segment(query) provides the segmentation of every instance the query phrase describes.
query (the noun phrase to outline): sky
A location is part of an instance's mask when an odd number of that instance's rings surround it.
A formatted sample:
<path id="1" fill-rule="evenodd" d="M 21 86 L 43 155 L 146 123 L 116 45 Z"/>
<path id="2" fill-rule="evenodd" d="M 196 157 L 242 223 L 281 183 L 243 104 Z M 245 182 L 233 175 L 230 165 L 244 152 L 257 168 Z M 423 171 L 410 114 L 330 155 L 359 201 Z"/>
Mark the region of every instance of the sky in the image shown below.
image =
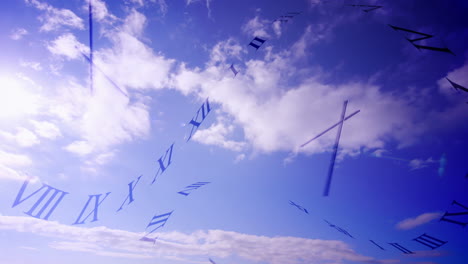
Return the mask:
<path id="1" fill-rule="evenodd" d="M 468 195 L 468 133 L 468 38 L 467 1 L 452 1 L 250 0 L 131 0 L 115 1 L 93 0 L 5 0 L 0 11 L 0 229 L 0 264 L 47 263 L 177 264 L 182 263 L 249 264 L 350 264 L 355 263 L 468 264 Z"/>

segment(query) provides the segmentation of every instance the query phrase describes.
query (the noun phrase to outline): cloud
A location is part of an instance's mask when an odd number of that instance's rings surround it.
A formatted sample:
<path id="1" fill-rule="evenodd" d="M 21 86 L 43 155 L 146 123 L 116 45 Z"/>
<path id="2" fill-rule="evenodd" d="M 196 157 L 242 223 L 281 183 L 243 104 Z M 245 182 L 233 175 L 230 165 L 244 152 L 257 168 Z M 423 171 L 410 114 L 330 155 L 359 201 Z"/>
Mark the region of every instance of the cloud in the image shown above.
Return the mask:
<path id="1" fill-rule="evenodd" d="M 26 116 L 30 116 L 39 113 L 42 106 L 42 98 L 39 94 L 39 89 L 36 85 L 32 85 L 31 80 L 22 76 L 6 76 L 0 75 L 0 85 L 5 88 L 2 92 L 2 96 L 0 96 L 0 104 L 2 107 L 2 111 L 0 111 L 0 126 L 4 124 L 3 122 L 11 122 L 21 120 Z M 7 127 L 11 127 L 11 123 L 6 126 Z"/>
<path id="2" fill-rule="evenodd" d="M 27 156 L 22 154 L 16 154 L 3 151 L 0 150 L 0 179 L 12 180 L 23 181 L 28 178 L 31 178 L 27 174 L 17 169 L 28 167 L 33 163 L 31 159 Z M 32 178 L 32 181 L 37 181 L 37 178 Z"/>
<path id="3" fill-rule="evenodd" d="M 229 63 L 228 60 L 237 59 L 241 59 L 241 56 L 247 52 L 239 45 L 239 43 L 235 39 L 231 38 L 226 40 L 218 42 L 212 49 L 210 53 L 210 59 L 207 63 L 211 65 L 216 65 Z"/>
<path id="4" fill-rule="evenodd" d="M 4 131 L 0 131 L 0 137 L 8 141 L 13 142 L 15 143 L 21 147 L 30 147 L 36 145 L 40 143 L 40 141 L 36 135 L 36 134 L 26 128 L 20 127 L 19 129 L 18 127 L 16 133 L 12 133 Z"/>
<path id="5" fill-rule="evenodd" d="M 232 140 L 228 140 L 226 137 L 234 131 L 234 126 L 227 124 L 226 120 L 221 119 L 223 118 L 218 118 L 217 123 L 212 125 L 206 129 L 200 129 L 196 131 L 192 138 L 193 140 L 206 145 L 212 145 L 217 146 L 234 151 L 238 152 L 242 151 L 245 147 L 247 143 Z"/>
<path id="6" fill-rule="evenodd" d="M 430 222 L 431 221 L 440 218 L 443 214 L 439 212 L 434 212 L 432 213 L 425 213 L 413 218 L 408 218 L 403 220 L 396 224 L 396 229 L 403 230 L 407 230 L 412 229 Z"/>
<path id="7" fill-rule="evenodd" d="M 147 46 L 136 38 L 141 35 L 146 24 L 146 17 L 133 9 L 126 19 L 123 26 L 117 30 L 107 32 L 112 43 L 112 47 L 101 51 L 96 54 L 97 63 L 108 76 L 121 86 L 128 87 L 132 89 L 164 89 L 170 72 L 175 60 L 167 59 L 162 54 L 156 54 Z"/>
<path id="8" fill-rule="evenodd" d="M 130 13 L 126 18 L 123 27 L 123 31 L 126 32 L 131 35 L 134 36 L 140 37 L 142 34 L 145 27 L 146 21 L 146 17 L 141 13 L 140 13 L 134 9 L 130 11 Z"/>
<path id="9" fill-rule="evenodd" d="M 19 248 L 33 251 L 39 251 L 39 249 L 32 247 L 24 246 L 22 246 Z"/>
<path id="10" fill-rule="evenodd" d="M 31 61 L 32 62 L 23 61 L 21 63 L 20 61 L 20 66 L 24 67 L 28 67 L 36 71 L 41 71 L 42 69 L 41 64 L 39 62 L 35 62 Z"/>
<path id="11" fill-rule="evenodd" d="M 84 11 L 89 11 L 89 1 L 92 1 L 92 10 L 93 20 L 100 22 L 106 23 L 110 24 L 114 22 L 117 18 L 109 12 L 107 6 L 105 2 L 100 0 L 86 0 L 84 5 L 83 8 Z"/>
<path id="12" fill-rule="evenodd" d="M 165 16 L 163 15 L 167 14 L 168 10 L 168 6 L 166 2 L 164 1 L 166 0 L 153 0 L 153 2 L 155 2 L 159 5 L 159 9 L 162 15 Z"/>
<path id="13" fill-rule="evenodd" d="M 290 50 L 277 53 L 267 52 L 262 60 L 248 60 L 245 64 L 245 74 L 234 79 L 229 75 L 223 74 L 223 69 L 208 63 L 206 69 L 187 69 L 183 64 L 174 78 L 172 85 L 185 94 L 192 92 L 198 93 L 201 98 L 209 97 L 211 101 L 220 104 L 221 111 L 234 118 L 232 123 L 241 127 L 247 141 L 259 152 L 290 151 L 338 121 L 343 101 L 350 100 L 348 114 L 360 108 L 362 112 L 345 123 L 341 147 L 349 151 L 358 149 L 362 147 L 375 148 L 384 146 L 384 137 L 392 136 L 404 140 L 410 140 L 415 130 L 407 129 L 412 126 L 413 109 L 402 100 L 392 95 L 381 92 L 378 86 L 372 84 L 355 82 L 338 85 L 324 84 L 321 71 L 312 69 L 299 70 L 294 67 L 295 59 Z M 328 150 L 334 143 L 334 133 L 329 133 L 303 149 L 309 153 L 318 153 Z M 364 134 L 361 127 L 367 128 Z M 396 111 L 388 111 L 389 107 Z M 383 118 L 387 122 L 380 122 Z"/>
<path id="14" fill-rule="evenodd" d="M 206 7 L 208 11 L 208 17 L 211 18 L 211 2 L 214 0 L 204 0 Z M 201 2 L 198 0 L 186 0 L 186 5 L 188 6 L 197 2 Z"/>
<path id="15" fill-rule="evenodd" d="M 68 251 L 85 252 L 96 255 L 138 259 L 145 258 L 154 258 L 162 256 L 176 256 L 185 258 L 196 257 L 205 257 L 225 258 L 231 256 L 236 256 L 250 261 L 275 264 L 324 263 L 346 263 L 350 261 L 369 263 L 398 263 L 398 260 L 380 260 L 358 254 L 347 244 L 341 241 L 300 238 L 294 237 L 272 237 L 252 235 L 220 230 L 197 231 L 189 234 L 178 232 L 170 232 L 158 233 L 157 247 L 151 243 L 139 241 L 143 234 L 104 227 L 95 227 L 89 228 L 65 225 L 50 221 L 46 221 L 29 217 L 7 216 L 0 216 L 0 230 L 7 230 L 33 234 L 54 239 L 48 246 L 56 249 Z"/>
<path id="16" fill-rule="evenodd" d="M 10 38 L 14 40 L 18 40 L 22 39 L 22 37 L 28 34 L 28 31 L 26 29 L 22 28 L 17 28 L 11 31 Z"/>
<path id="17" fill-rule="evenodd" d="M 15 154 L 6 152 L 0 150 L 0 164 L 6 165 L 14 167 L 22 167 L 31 165 L 32 163 L 31 159 L 27 156 L 19 154 Z"/>
<path id="18" fill-rule="evenodd" d="M 46 121 L 41 121 L 31 120 L 30 122 L 33 124 L 35 131 L 36 134 L 44 138 L 51 139 L 55 139 L 61 136 L 61 133 L 59 128 L 54 124 L 50 122 Z"/>
<path id="19" fill-rule="evenodd" d="M 93 146 L 86 141 L 75 141 L 65 147 L 66 150 L 73 153 L 83 156 L 90 154 L 93 150 Z"/>
<path id="20" fill-rule="evenodd" d="M 267 31 L 269 30 L 268 26 L 271 22 L 270 21 L 265 19 L 261 19 L 257 14 L 256 16 L 245 23 L 241 28 L 244 33 L 253 37 L 259 37 L 268 38 L 271 36 Z"/>
<path id="21" fill-rule="evenodd" d="M 245 159 L 246 155 L 242 153 L 242 154 L 237 155 L 234 161 L 234 163 L 238 163 L 243 160 Z"/>
<path id="22" fill-rule="evenodd" d="M 141 6 L 145 5 L 144 4 L 144 0 L 130 0 L 130 2 L 137 4 Z"/>
<path id="23" fill-rule="evenodd" d="M 82 19 L 80 18 L 70 10 L 66 9 L 59 9 L 52 6 L 46 3 L 41 2 L 36 0 L 25 0 L 25 2 L 31 5 L 44 12 L 38 19 L 43 23 L 40 28 L 41 31 L 54 31 L 59 30 L 65 27 L 68 27 L 76 29 L 84 29 L 84 24 Z"/>
<path id="24" fill-rule="evenodd" d="M 90 172 L 96 174 L 98 173 L 99 167 L 109 163 L 115 156 L 116 154 L 115 152 L 109 151 L 110 152 L 106 152 L 100 153 L 91 158 L 88 158 L 85 162 L 81 169 L 87 172 Z"/>
<path id="25" fill-rule="evenodd" d="M 235 66 L 242 69 L 242 75 L 237 75 L 235 79 L 228 73 L 226 64 L 233 56 L 219 47 L 219 43 L 214 46 L 211 58 L 204 68 L 188 68 L 185 64 L 181 64 L 171 80 L 171 86 L 184 94 L 197 94 L 201 101 L 208 96 L 213 105 L 219 105 L 220 112 L 232 119 L 232 124 L 240 129 L 244 136 L 243 142 L 247 142 L 254 152 L 269 153 L 276 151 L 297 151 L 310 154 L 330 151 L 335 141 L 335 132 L 331 131 L 303 148 L 299 146 L 337 122 L 345 100 L 349 100 L 347 111 L 348 115 L 359 109 L 361 112 L 345 122 L 340 145 L 342 154 L 358 154 L 361 148 L 370 149 L 383 149 L 390 140 L 395 140 L 400 148 L 411 145 L 417 142 L 421 134 L 433 129 L 434 121 L 439 119 L 449 127 L 460 123 L 466 116 L 466 111 L 461 112 L 460 107 L 424 111 L 413 104 L 414 98 L 404 95 L 386 92 L 377 83 L 355 80 L 336 83 L 330 82 L 330 73 L 323 72 L 320 66 L 300 67 L 302 58 L 309 55 L 315 43 L 326 41 L 331 27 L 312 25 L 306 28 L 302 36 L 287 49 L 274 52 L 272 47 L 264 47 L 264 57 L 257 56 L 254 60 L 243 58 L 244 50 L 248 48 L 241 45 L 236 53 L 245 63 Z M 228 134 L 218 126 L 212 126 L 210 136 L 214 137 L 215 130 L 219 133 L 218 137 L 225 141 L 232 140 Z M 413 161 L 413 167 L 423 166 L 424 162 Z M 447 120 L 445 116 L 453 112 L 458 113 Z M 220 58 L 218 64 L 214 58 Z M 231 41 L 231 46 L 238 45 Z"/>
<path id="26" fill-rule="evenodd" d="M 466 72 L 468 72 L 468 60 L 466 60 L 463 66 L 452 71 L 447 73 L 446 77 L 442 78 L 438 81 L 439 88 L 439 92 L 447 98 L 454 104 L 464 104 L 468 99 L 468 94 L 463 91 L 455 90 L 448 80 L 446 78 L 450 79 L 451 81 L 460 85 L 468 89 L 468 78 Z"/>
<path id="27" fill-rule="evenodd" d="M 414 159 L 409 162 L 409 165 L 412 171 L 413 170 L 424 168 L 428 166 L 430 164 L 436 163 L 440 162 L 431 158 L 433 157 L 431 157 L 426 160 L 418 159 Z"/>
<path id="28" fill-rule="evenodd" d="M 74 35 L 70 33 L 67 33 L 60 36 L 51 42 L 47 45 L 47 49 L 53 54 L 63 56 L 68 59 L 76 59 L 82 57 L 81 53 L 87 50 L 87 49 L 83 44 L 78 41 Z"/>
<path id="29" fill-rule="evenodd" d="M 272 25 L 273 26 L 273 30 L 276 36 L 276 37 L 280 37 L 282 33 L 282 26 L 281 28 L 282 22 L 277 20 L 278 21 L 274 21 Z"/>
<path id="30" fill-rule="evenodd" d="M 54 99 L 57 103 L 51 106 L 50 111 L 60 118 L 76 132 L 76 138 L 65 147 L 66 150 L 82 156 L 107 153 L 118 144 L 147 136 L 150 130 L 149 97 L 141 94 L 140 90 L 165 88 L 172 65 L 175 61 L 166 59 L 160 54 L 156 54 L 136 37 L 142 36 L 146 23 L 146 17 L 132 8 L 121 26 L 105 29 L 104 36 L 109 38 L 111 46 L 105 49 L 95 50 L 94 57 L 95 68 L 94 75 L 94 89 L 91 94 L 89 88 L 81 86 L 72 80 L 66 81 L 59 90 L 59 95 Z M 69 32 L 52 41 L 48 47 L 49 51 L 70 60 L 78 59 L 82 57 L 79 51 L 86 53 L 87 48 L 77 41 L 76 37 Z"/>
<path id="31" fill-rule="evenodd" d="M 5 180 L 10 180 L 23 181 L 31 177 L 21 171 L 5 166 L 2 164 L 0 164 L 0 179 Z M 33 182 L 37 181 L 37 179 L 32 179 Z"/>
<path id="32" fill-rule="evenodd" d="M 165 0 L 130 0 L 130 2 L 131 2 L 139 6 L 139 7 L 144 6 L 149 2 L 154 3 L 156 3 L 159 7 L 159 12 L 164 16 L 167 14 L 168 10 L 168 6 Z"/>

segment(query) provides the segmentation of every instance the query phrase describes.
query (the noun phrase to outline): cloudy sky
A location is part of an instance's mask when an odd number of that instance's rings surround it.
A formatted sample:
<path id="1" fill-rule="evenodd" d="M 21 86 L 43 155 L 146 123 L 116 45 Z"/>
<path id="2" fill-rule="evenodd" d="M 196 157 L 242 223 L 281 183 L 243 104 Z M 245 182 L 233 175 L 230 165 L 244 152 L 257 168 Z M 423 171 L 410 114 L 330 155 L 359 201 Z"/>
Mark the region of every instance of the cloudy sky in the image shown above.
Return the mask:
<path id="1" fill-rule="evenodd" d="M 0 11 L 0 234 L 0 263 L 76 264 L 81 263 L 220 263 L 323 264 L 366 263 L 463 264 L 468 262 L 467 246 L 468 200 L 468 141 L 468 92 L 454 87 L 468 87 L 468 3 L 462 0 L 446 1 L 256 0 L 252 1 L 192 0 L 69 0 L 5 0 Z M 328 197 L 324 193 L 328 176 L 332 175 Z M 335 160 L 333 156 L 340 127 L 341 132 Z M 304 146 L 311 139 L 336 124 L 333 128 Z M 360 110 L 342 123 L 340 119 Z"/>

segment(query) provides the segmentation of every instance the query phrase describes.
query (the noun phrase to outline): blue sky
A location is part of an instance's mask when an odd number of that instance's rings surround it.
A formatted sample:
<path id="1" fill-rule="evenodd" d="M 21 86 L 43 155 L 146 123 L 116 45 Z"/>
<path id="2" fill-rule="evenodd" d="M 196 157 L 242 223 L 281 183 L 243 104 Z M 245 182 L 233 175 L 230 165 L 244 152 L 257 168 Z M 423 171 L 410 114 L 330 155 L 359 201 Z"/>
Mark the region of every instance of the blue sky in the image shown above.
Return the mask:
<path id="1" fill-rule="evenodd" d="M 305 0 L 285 1 L 155 0 L 93 1 L 93 80 L 91 86 L 89 57 L 90 53 L 88 0 L 57 1 L 5 1 L 0 13 L 0 91 L 0 244 L 4 253 L 0 255 L 0 263 L 195 263 L 270 263 L 274 264 L 325 263 L 456 263 L 467 263 L 467 229 L 458 224 L 440 220 L 444 213 L 467 212 L 457 203 L 468 207 L 467 112 L 468 92 L 454 89 L 447 79 L 468 88 L 468 22 L 465 18 L 468 6 L 464 1 L 370 1 L 365 2 Z M 346 115 L 361 110 L 343 125 L 329 196 L 323 194 L 337 131 L 336 127 L 304 147 L 299 146 L 339 121 L 344 102 L 348 99 Z M 413 44 L 448 49 L 454 53 L 415 48 L 409 40 L 424 36 L 392 29 L 389 25 L 434 36 Z M 207 97 L 211 110 L 188 142 L 193 120 L 201 107 L 206 107 Z M 449 241 L 434 249 L 414 240 L 425 234 L 430 242 Z M 255 36 L 266 40 L 258 50 L 248 45 Z M 383 6 L 368 13 L 352 4 Z M 467 214 L 447 217 L 462 224 L 468 222 Z M 301 12 L 284 22 L 275 20 L 290 12 Z M 173 143 L 170 166 L 164 155 Z M 200 182 L 210 182 L 189 190 L 185 187 Z M 406 255 L 389 242 L 414 253 Z M 157 174 L 161 156 L 165 171 Z M 307 210 L 308 214 L 290 204 L 290 200 Z M 129 185 L 134 202 L 128 203 Z M 236 77 L 229 67 L 233 64 L 238 73 Z"/>

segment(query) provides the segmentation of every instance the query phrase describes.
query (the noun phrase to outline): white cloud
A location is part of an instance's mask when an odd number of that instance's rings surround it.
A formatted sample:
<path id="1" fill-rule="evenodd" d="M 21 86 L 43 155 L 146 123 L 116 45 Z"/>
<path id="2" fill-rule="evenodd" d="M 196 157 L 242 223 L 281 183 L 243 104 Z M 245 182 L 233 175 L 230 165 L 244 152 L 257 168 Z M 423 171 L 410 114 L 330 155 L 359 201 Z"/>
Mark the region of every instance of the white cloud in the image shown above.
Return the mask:
<path id="1" fill-rule="evenodd" d="M 44 138 L 51 139 L 55 139 L 61 136 L 61 134 L 60 130 L 55 124 L 45 121 L 41 121 L 31 120 L 30 122 L 33 124 L 35 131 L 36 134 Z"/>
<path id="2" fill-rule="evenodd" d="M 414 159 L 409 162 L 409 165 L 412 171 L 413 170 L 424 168 L 428 166 L 429 164 L 438 163 L 438 161 L 433 159 L 431 157 L 425 160 L 421 159 Z"/>
<path id="3" fill-rule="evenodd" d="M 396 229 L 403 230 L 407 230 L 412 229 L 430 222 L 431 221 L 440 218 L 443 214 L 439 212 L 434 212 L 432 213 L 425 213 L 413 218 L 408 218 L 403 220 L 396 224 Z"/>
<path id="4" fill-rule="evenodd" d="M 315 33 L 311 25 L 305 31 L 301 38 L 288 49 L 276 52 L 267 47 L 263 58 L 245 60 L 244 65 L 238 65 L 244 70 L 236 78 L 232 78 L 232 74 L 226 74 L 226 65 L 208 62 L 203 69 L 197 68 L 191 69 L 182 64 L 171 80 L 171 86 L 185 94 L 195 93 L 202 99 L 209 97 L 212 104 L 219 104 L 220 111 L 233 119 L 232 124 L 241 128 L 245 138 L 243 140 L 251 145 L 256 152 L 295 151 L 310 153 L 320 153 L 330 150 L 334 144 L 336 129 L 329 132 L 303 148 L 297 149 L 300 145 L 337 122 L 345 99 L 350 101 L 346 110 L 348 115 L 360 108 L 361 112 L 345 122 L 340 143 L 341 153 L 348 154 L 359 153 L 361 148 L 369 149 L 384 148 L 389 139 L 397 140 L 399 148 L 416 143 L 420 134 L 432 128 L 434 119 L 439 119 L 448 124 L 455 125 L 466 116 L 466 111 L 461 113 L 459 107 L 446 109 L 441 112 L 432 109 L 428 114 L 416 107 L 404 96 L 383 92 L 377 84 L 359 81 L 352 81 L 336 84 L 328 82 L 329 74 L 321 71 L 320 67 L 297 67 L 302 57 L 308 54 L 312 44 L 325 40 L 331 28 L 318 26 Z M 214 126 L 210 132 L 216 131 L 220 134 L 216 137 L 225 141 L 231 140 L 223 129 Z M 229 56 L 216 44 L 211 58 L 219 58 L 223 61 L 223 54 Z M 458 113 L 448 119 L 444 116 L 452 112 Z M 320 32 L 319 36 L 313 35 Z"/>
<path id="5" fill-rule="evenodd" d="M 268 38 L 271 36 L 270 35 L 267 31 L 268 29 L 269 31 L 268 26 L 271 22 L 265 19 L 262 19 L 258 16 L 256 16 L 245 23 L 242 27 L 242 30 L 244 33 L 253 37 L 259 37 Z"/>
<path id="6" fill-rule="evenodd" d="M 107 6 L 105 2 L 100 0 L 86 0 L 83 9 L 86 11 L 90 10 L 89 9 L 89 1 L 91 1 L 92 5 L 92 10 L 93 20 L 106 23 L 110 23 L 114 22 L 117 18 L 109 12 Z"/>
<path id="7" fill-rule="evenodd" d="M 37 0 L 25 0 L 25 2 L 32 5 L 38 9 L 45 12 L 38 19 L 43 23 L 39 30 L 44 31 L 53 31 L 61 29 L 64 27 L 68 27 L 78 29 L 84 29 L 84 24 L 82 19 L 80 18 L 70 10 L 66 9 L 59 9 L 52 6 L 46 3 L 41 2 Z"/>
<path id="8" fill-rule="evenodd" d="M 213 64 L 215 65 L 220 63 L 224 64 L 229 63 L 228 60 L 237 59 L 241 59 L 241 56 L 246 53 L 246 51 L 242 49 L 242 48 L 237 41 L 231 38 L 229 38 L 229 39 L 225 41 L 221 41 L 216 44 L 211 51 L 210 55 L 210 59 L 208 63 L 209 65 Z"/>
<path id="9" fill-rule="evenodd" d="M 81 168 L 84 171 L 96 174 L 99 172 L 99 168 L 104 165 L 109 163 L 115 156 L 115 152 L 109 151 L 110 152 L 106 152 L 100 153 L 91 158 L 87 159 L 84 164 Z M 89 152 L 90 153 L 85 153 L 87 154 L 91 153 Z"/>
<path id="10" fill-rule="evenodd" d="M 142 0 L 130 0 L 130 2 L 135 3 L 141 6 L 145 5 L 144 4 L 144 1 Z"/>
<path id="11" fill-rule="evenodd" d="M 238 163 L 243 160 L 245 159 L 246 155 L 242 153 L 242 154 L 237 155 L 234 162 L 237 163 Z"/>
<path id="12" fill-rule="evenodd" d="M 107 153 L 102 153 L 97 156 L 95 160 L 96 163 L 100 165 L 103 165 L 108 163 L 115 155 L 115 153 L 113 152 L 105 152 Z"/>
<path id="13" fill-rule="evenodd" d="M 5 152 L 0 150 L 0 179 L 12 180 L 23 181 L 28 178 L 30 178 L 34 181 L 37 181 L 37 178 L 33 177 L 30 177 L 19 169 L 27 167 L 32 164 L 32 160 L 28 156 L 20 154 L 16 154 Z"/>
<path id="14" fill-rule="evenodd" d="M 42 69 L 41 64 L 39 62 L 35 62 L 31 61 L 30 62 L 26 61 L 21 61 L 20 64 L 23 67 L 27 67 L 31 68 L 36 71 L 41 71 Z"/>
<path id="15" fill-rule="evenodd" d="M 273 27 L 274 32 L 277 37 L 280 37 L 282 33 L 282 22 L 277 20 L 278 21 L 274 21 L 272 25 Z"/>
<path id="16" fill-rule="evenodd" d="M 165 0 L 131 0 L 129 1 L 135 4 L 136 4 L 141 7 L 141 6 L 145 6 L 148 2 L 155 3 L 159 6 L 159 12 L 164 16 L 168 11 L 168 6 Z"/>
<path id="17" fill-rule="evenodd" d="M 210 65 L 204 70 L 197 69 L 191 70 L 182 65 L 174 79 L 173 86 L 184 93 L 197 92 L 201 98 L 209 97 L 211 101 L 221 104 L 221 110 L 233 117 L 235 125 L 239 125 L 243 130 L 246 139 L 257 151 L 268 152 L 280 150 L 290 151 L 338 121 L 343 101 L 349 99 L 348 114 L 360 108 L 362 112 L 345 122 L 341 147 L 350 151 L 364 146 L 370 148 L 383 147 L 384 137 L 393 136 L 401 140 L 410 140 L 414 130 L 404 129 L 412 126 L 412 109 L 401 100 L 389 94 L 382 93 L 376 85 L 354 82 L 340 85 L 331 85 L 320 82 L 322 72 L 309 69 L 307 77 L 304 77 L 304 69 L 300 71 L 294 67 L 294 56 L 288 51 L 277 54 L 267 51 L 264 60 L 250 60 L 245 63 L 245 74 L 234 79 L 230 76 L 222 76 L 222 68 Z M 334 133 L 329 133 L 303 149 L 309 153 L 322 152 L 330 148 L 334 141 Z M 298 84 L 290 86 L 291 79 Z M 365 134 L 360 128 L 366 127 Z M 396 111 L 388 111 L 389 108 Z"/>
<path id="18" fill-rule="evenodd" d="M 26 116 L 37 114 L 42 105 L 41 100 L 42 99 L 38 94 L 37 86 L 31 84 L 27 78 L 15 78 L 11 76 L 6 76 L 0 75 L 0 85 L 4 88 L 0 97 L 0 104 L 2 108 L 0 112 L 0 125 L 4 122 L 9 122 L 22 119 Z"/>
<path id="19" fill-rule="evenodd" d="M 156 248 L 152 243 L 139 241 L 143 234 L 102 227 L 89 228 L 65 225 L 50 221 L 46 221 L 29 217 L 7 216 L 0 216 L 0 230 L 7 230 L 34 234 L 54 239 L 48 246 L 56 249 L 69 251 L 84 252 L 92 254 L 125 258 L 152 258 L 169 256 L 176 256 L 186 258 L 197 258 L 204 257 L 225 258 L 231 256 L 236 256 L 250 261 L 275 264 L 324 263 L 346 263 L 350 261 L 369 263 L 398 263 L 398 260 L 380 260 L 358 254 L 347 244 L 341 241 L 300 238 L 294 237 L 275 237 L 259 236 L 219 230 L 198 231 L 188 234 L 177 232 L 170 232 L 158 233 L 158 239 Z M 244 245 L 249 245 L 248 249 Z"/>
<path id="20" fill-rule="evenodd" d="M 32 160 L 27 156 L 19 154 L 15 154 L 6 152 L 0 150 L 0 164 L 7 165 L 5 166 L 19 167 L 23 167 L 28 166 L 32 164 Z"/>
<path id="21" fill-rule="evenodd" d="M 75 141 L 65 147 L 66 150 L 73 153 L 83 156 L 90 154 L 93 150 L 93 146 L 86 141 Z"/>
<path id="22" fill-rule="evenodd" d="M 97 155 L 108 152 L 114 146 L 121 143 L 147 136 L 150 129 L 149 108 L 147 104 L 151 99 L 138 93 L 133 93 L 133 90 L 148 89 L 160 89 L 165 88 L 171 67 L 174 61 L 165 59 L 161 54 L 154 54 L 150 48 L 136 38 L 142 34 L 146 23 L 146 17 L 135 10 L 131 10 L 121 27 L 117 27 L 105 32 L 104 36 L 109 37 L 112 44 L 110 48 L 95 51 L 94 56 L 95 67 L 94 76 L 94 92 L 89 95 L 89 89 L 70 81 L 61 87 L 59 96 L 55 99 L 58 103 L 51 106 L 50 111 L 60 118 L 77 132 L 77 138 L 64 149 L 85 157 L 93 152 Z M 65 34 L 52 42 L 48 49 L 53 53 L 64 56 L 72 60 L 81 57 L 76 46 L 81 46 L 80 50 L 87 50 L 72 34 Z M 131 101 L 127 94 L 131 96 Z"/>
<path id="23" fill-rule="evenodd" d="M 192 138 L 193 140 L 203 144 L 209 145 L 213 145 L 217 146 L 237 152 L 242 151 L 245 147 L 247 143 L 232 140 L 228 140 L 226 137 L 232 133 L 235 126 L 227 124 L 227 121 L 220 118 L 219 117 L 217 123 L 212 125 L 206 129 L 198 129 L 195 133 Z"/>
<path id="24" fill-rule="evenodd" d="M 445 78 L 443 78 L 438 81 L 439 88 L 439 92 L 449 99 L 455 104 L 464 104 L 468 99 L 468 95 L 465 91 L 455 90 L 455 89 L 446 78 L 450 79 L 451 81 L 460 85 L 468 89 L 468 78 L 466 73 L 468 72 L 468 60 L 466 60 L 463 66 L 448 73 Z"/>
<path id="25" fill-rule="evenodd" d="M 21 147 L 30 147 L 40 143 L 40 141 L 36 135 L 36 134 L 26 128 L 20 127 L 19 129 L 18 127 L 16 133 L 12 133 L 4 131 L 0 131 L 0 137 L 1 137 L 6 140 L 12 142 L 14 142 Z"/>
<path id="26" fill-rule="evenodd" d="M 119 31 L 107 32 L 113 44 L 112 48 L 103 50 L 95 55 L 97 63 L 108 76 L 121 86 L 136 89 L 146 89 L 150 88 L 157 89 L 165 88 L 170 71 L 175 60 L 166 59 L 160 54 L 156 54 L 147 46 L 136 38 L 142 33 L 146 24 L 146 19 L 144 15 L 133 10 L 125 20 L 125 23 Z"/>
<path id="27" fill-rule="evenodd" d="M 28 175 L 19 170 L 8 167 L 0 163 L 0 179 L 5 180 L 10 180 L 23 181 L 30 177 L 28 177 Z"/>
<path id="28" fill-rule="evenodd" d="M 208 11 L 208 17 L 212 18 L 211 17 L 211 2 L 214 0 L 204 0 L 206 7 Z M 199 0 L 186 0 L 186 5 L 188 6 L 195 3 L 200 2 L 202 1 Z"/>
<path id="29" fill-rule="evenodd" d="M 115 145 L 148 135 L 150 128 L 150 124 L 148 108 L 144 102 L 145 98 L 134 98 L 132 103 L 129 98 L 124 96 L 105 78 L 99 72 L 95 76 L 95 87 L 100 87 L 94 91 L 92 96 L 83 92 L 89 88 L 74 85 L 66 88 L 62 92 L 71 91 L 70 95 L 65 95 L 59 98 L 61 106 L 54 106 L 53 111 L 63 118 L 63 121 L 75 131 L 78 139 L 68 145 L 65 149 L 81 156 L 85 156 L 92 153 L 99 153 L 106 152 Z M 76 104 L 71 106 L 66 103 L 70 101 Z M 76 95 L 81 97 L 74 97 L 71 95 Z"/>
<path id="30" fill-rule="evenodd" d="M 168 6 L 166 2 L 164 1 L 166 0 L 156 0 L 159 5 L 160 9 L 160 11 L 164 16 L 168 11 Z"/>
<path id="31" fill-rule="evenodd" d="M 22 246 L 19 248 L 33 251 L 39 251 L 39 249 L 32 247 L 24 246 Z"/>
<path id="32" fill-rule="evenodd" d="M 81 53 L 87 50 L 87 49 L 83 44 L 78 41 L 74 35 L 70 33 L 67 33 L 60 36 L 48 44 L 47 47 L 50 52 L 54 54 L 63 56 L 68 59 L 76 59 L 82 57 Z"/>
<path id="33" fill-rule="evenodd" d="M 13 30 L 12 31 L 10 35 L 10 38 L 14 40 L 19 40 L 24 36 L 28 34 L 28 31 L 26 29 L 22 28 L 17 28 Z"/>
<path id="34" fill-rule="evenodd" d="M 133 8 L 130 13 L 126 18 L 124 22 L 123 29 L 124 32 L 126 32 L 131 35 L 134 36 L 140 37 L 142 35 L 144 28 L 146 24 L 146 17 L 141 13 L 140 13 L 134 9 Z"/>

